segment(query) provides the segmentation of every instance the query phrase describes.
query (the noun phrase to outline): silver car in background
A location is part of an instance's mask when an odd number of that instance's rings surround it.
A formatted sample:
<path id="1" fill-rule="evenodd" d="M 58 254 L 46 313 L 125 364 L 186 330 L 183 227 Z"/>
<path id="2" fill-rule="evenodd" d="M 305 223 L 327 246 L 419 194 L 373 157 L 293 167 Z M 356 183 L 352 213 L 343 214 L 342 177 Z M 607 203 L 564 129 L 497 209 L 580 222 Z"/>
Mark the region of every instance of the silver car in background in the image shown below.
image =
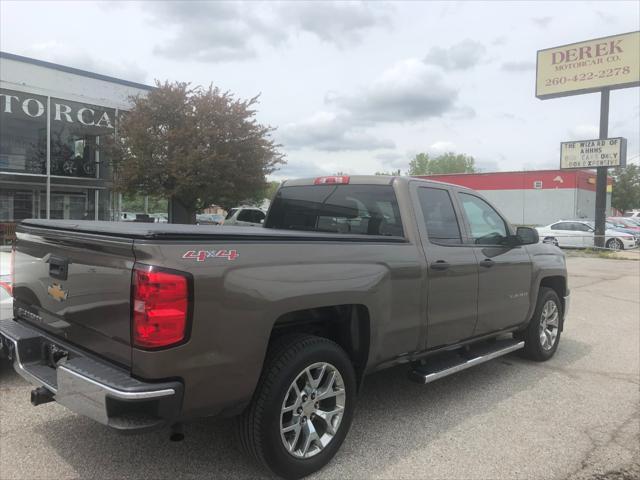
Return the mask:
<path id="1" fill-rule="evenodd" d="M 595 246 L 595 227 L 593 222 L 586 220 L 560 220 L 549 225 L 537 228 L 541 242 L 551 243 L 564 248 L 591 248 Z M 628 249 L 636 247 L 635 237 L 633 235 L 615 230 L 607 227 L 605 231 L 605 248 L 615 250 Z"/>
<path id="2" fill-rule="evenodd" d="M 243 206 L 241 207 L 232 208 L 228 213 L 224 223 L 225 225 L 246 226 L 262 226 L 266 217 L 266 213 L 261 209 L 257 207 Z"/>

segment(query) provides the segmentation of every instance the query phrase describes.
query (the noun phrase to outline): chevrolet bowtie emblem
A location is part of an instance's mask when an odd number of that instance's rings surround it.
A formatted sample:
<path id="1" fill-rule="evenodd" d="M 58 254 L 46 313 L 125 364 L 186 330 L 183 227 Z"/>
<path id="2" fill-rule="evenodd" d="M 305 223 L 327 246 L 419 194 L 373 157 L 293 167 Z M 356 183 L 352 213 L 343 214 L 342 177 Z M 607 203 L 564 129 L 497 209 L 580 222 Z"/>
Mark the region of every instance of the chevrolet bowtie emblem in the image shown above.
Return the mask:
<path id="1" fill-rule="evenodd" d="M 59 284 L 53 283 L 55 284 L 50 285 L 47 289 L 48 294 L 54 299 L 61 302 L 67 299 L 68 295 L 68 291 L 65 291 Z"/>

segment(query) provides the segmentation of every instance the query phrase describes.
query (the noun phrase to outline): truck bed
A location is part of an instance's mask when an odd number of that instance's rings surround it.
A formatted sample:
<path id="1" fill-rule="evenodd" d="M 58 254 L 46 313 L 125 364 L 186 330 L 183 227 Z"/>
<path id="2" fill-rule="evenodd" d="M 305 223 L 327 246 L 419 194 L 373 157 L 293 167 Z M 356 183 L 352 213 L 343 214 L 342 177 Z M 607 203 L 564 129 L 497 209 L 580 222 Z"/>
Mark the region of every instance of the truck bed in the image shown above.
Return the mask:
<path id="1" fill-rule="evenodd" d="M 376 235 L 357 235 L 272 229 L 257 227 L 222 226 L 206 225 L 185 225 L 181 224 L 93 221 L 55 220 L 25 219 L 18 227 L 19 232 L 29 227 L 66 231 L 136 239 L 159 240 L 191 240 L 204 241 L 208 239 L 217 241 L 224 240 L 281 241 L 327 241 L 381 243 L 405 243 L 406 239 L 399 237 Z"/>

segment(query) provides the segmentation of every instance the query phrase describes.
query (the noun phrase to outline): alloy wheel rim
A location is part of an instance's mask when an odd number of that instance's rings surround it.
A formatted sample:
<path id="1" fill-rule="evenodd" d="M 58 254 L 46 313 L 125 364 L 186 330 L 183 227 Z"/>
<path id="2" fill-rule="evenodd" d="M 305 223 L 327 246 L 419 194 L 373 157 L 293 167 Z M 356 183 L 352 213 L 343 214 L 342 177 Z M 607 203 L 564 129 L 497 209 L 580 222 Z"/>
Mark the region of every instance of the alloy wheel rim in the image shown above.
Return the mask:
<path id="1" fill-rule="evenodd" d="M 280 419 L 280 436 L 286 450 L 296 458 L 309 458 L 316 455 L 326 448 L 336 436 L 344 415 L 346 396 L 343 378 L 337 368 L 327 362 L 318 362 L 309 366 L 299 373 L 289 387 L 282 404 Z"/>
<path id="2" fill-rule="evenodd" d="M 559 311 L 556 302 L 552 300 L 548 300 L 544 305 L 541 315 L 539 330 L 539 336 L 541 345 L 544 350 L 551 350 L 555 344 L 559 330 Z"/>

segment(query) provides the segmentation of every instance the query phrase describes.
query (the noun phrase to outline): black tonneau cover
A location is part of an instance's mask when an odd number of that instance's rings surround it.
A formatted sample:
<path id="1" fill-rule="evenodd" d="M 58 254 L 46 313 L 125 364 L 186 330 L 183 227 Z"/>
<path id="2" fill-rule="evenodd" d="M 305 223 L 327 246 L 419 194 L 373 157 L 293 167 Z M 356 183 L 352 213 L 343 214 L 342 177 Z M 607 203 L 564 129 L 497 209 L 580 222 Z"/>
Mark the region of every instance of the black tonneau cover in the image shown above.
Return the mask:
<path id="1" fill-rule="evenodd" d="M 303 241 L 341 241 L 346 242 L 405 243 L 407 239 L 400 237 L 373 235 L 356 235 L 316 232 L 269 229 L 261 227 L 250 227 L 156 223 L 124 222 L 59 220 L 25 219 L 17 227 L 18 232 L 24 231 L 30 227 L 49 229 L 127 238 L 154 240 L 204 240 L 209 239 L 218 240 Z"/>

